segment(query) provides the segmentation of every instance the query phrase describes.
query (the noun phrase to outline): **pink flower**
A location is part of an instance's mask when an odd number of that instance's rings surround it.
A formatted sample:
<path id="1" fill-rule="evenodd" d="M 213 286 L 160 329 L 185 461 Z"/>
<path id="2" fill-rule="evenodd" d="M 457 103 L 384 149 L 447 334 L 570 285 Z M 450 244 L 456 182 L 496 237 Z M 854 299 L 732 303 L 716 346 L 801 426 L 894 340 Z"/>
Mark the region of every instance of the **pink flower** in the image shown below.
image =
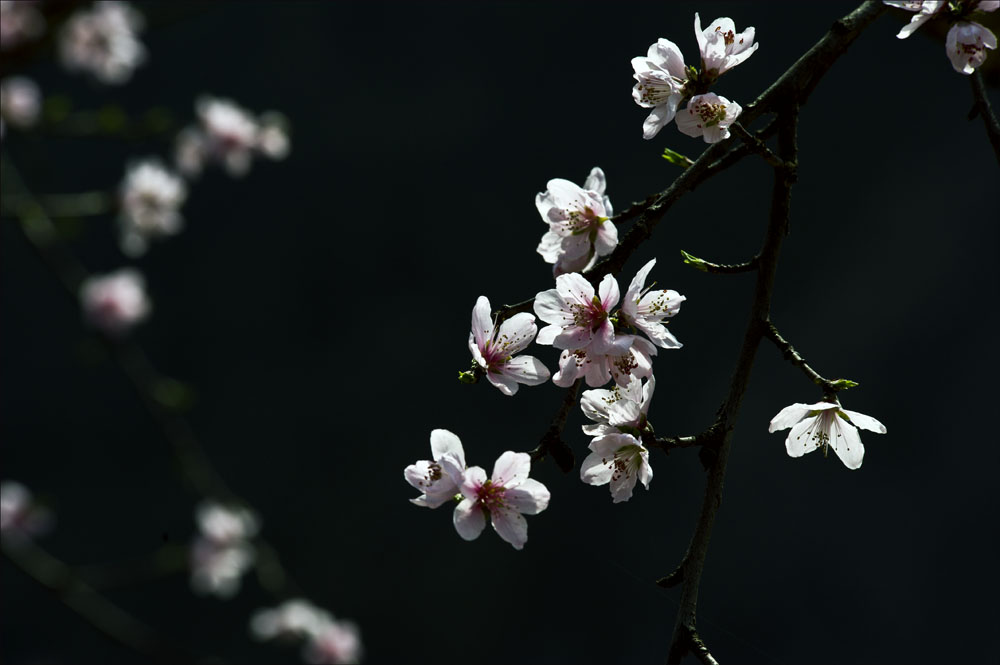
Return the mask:
<path id="1" fill-rule="evenodd" d="M 633 326 L 646 334 L 653 343 L 662 348 L 679 348 L 683 345 L 666 329 L 663 319 L 672 317 L 679 312 L 681 304 L 686 298 L 673 290 L 660 290 L 652 291 L 644 288 L 646 278 L 657 260 L 652 259 L 639 270 L 629 286 L 622 304 L 621 317 L 626 324 Z"/>
<path id="2" fill-rule="evenodd" d="M 205 502 L 198 507 L 196 516 L 200 529 L 200 534 L 192 545 L 190 554 L 191 584 L 195 592 L 202 594 L 213 594 L 223 598 L 230 598 L 240 589 L 242 576 L 255 562 L 256 552 L 249 540 L 255 536 L 259 528 L 259 521 L 250 510 L 229 508 L 213 502 Z"/>
<path id="3" fill-rule="evenodd" d="M 14 76 L 0 80 L 0 123 L 6 122 L 17 128 L 29 128 L 37 122 L 41 106 L 41 94 L 39 88 L 35 82 L 29 78 L 18 76 Z"/>
<path id="4" fill-rule="evenodd" d="M 954 69 L 958 72 L 968 75 L 973 73 L 985 60 L 987 56 L 987 49 L 995 50 L 997 46 L 997 38 L 990 30 L 976 22 L 969 22 L 961 21 L 954 24 L 947 33 L 946 42 L 946 51 Z"/>
<path id="5" fill-rule="evenodd" d="M 688 72 L 681 53 L 677 45 L 666 39 L 661 38 L 650 46 L 646 56 L 633 58 L 631 62 L 637 83 L 633 89 L 633 99 L 639 106 L 652 109 L 643 126 L 643 139 L 650 139 L 657 135 L 661 129 L 673 119 L 679 105 L 684 97 L 684 87 L 688 79 Z"/>
<path id="6" fill-rule="evenodd" d="M 273 609 L 260 610 L 253 615 L 250 625 L 251 631 L 256 639 L 265 640 L 280 638 L 304 641 L 303 658 L 307 663 L 340 665 L 359 662 L 362 650 L 359 631 L 354 623 L 347 621 L 336 621 L 329 612 L 314 606 L 304 599 L 292 599 Z"/>
<path id="7" fill-rule="evenodd" d="M 408 483 L 423 494 L 418 497 L 409 500 L 416 505 L 431 508 L 436 508 L 455 497 L 459 492 L 458 485 L 462 480 L 466 465 L 464 451 L 459 437 L 447 430 L 437 429 L 431 431 L 430 440 L 433 461 L 422 460 L 408 466 L 404 471 L 404 476 Z"/>
<path id="8" fill-rule="evenodd" d="M 146 294 L 142 275 L 134 269 L 122 269 L 115 272 L 104 275 L 90 277 L 82 283 L 80 290 L 80 299 L 85 318 L 89 324 L 112 336 L 124 335 L 129 329 L 149 316 L 151 309 L 151 304 Z"/>
<path id="9" fill-rule="evenodd" d="M 728 18 L 718 18 L 702 31 L 699 14 L 696 12 L 694 27 L 705 73 L 714 79 L 749 58 L 758 48 L 759 44 L 754 43 L 755 28 L 751 27 L 740 33 L 736 32 L 734 21 Z"/>
<path id="10" fill-rule="evenodd" d="M 593 286 L 580 274 L 572 273 L 558 276 L 556 280 L 556 288 L 541 292 L 536 295 L 533 306 L 537 316 L 549 324 L 538 333 L 537 343 L 570 350 L 583 349 L 596 354 L 622 354 L 627 348 L 627 340 L 616 340 L 613 325 L 609 318 L 610 312 L 618 302 L 620 293 L 617 282 L 611 275 L 606 275 L 599 285 L 599 296 L 595 294 Z"/>
<path id="11" fill-rule="evenodd" d="M 303 653 L 303 657 L 306 662 L 315 665 L 344 665 L 356 663 L 360 660 L 362 649 L 358 627 L 354 623 L 346 621 L 336 621 L 331 618 L 321 624 L 319 628 L 311 633 Z"/>
<path id="12" fill-rule="evenodd" d="M 581 349 L 575 350 L 562 350 L 559 361 L 559 370 L 552 377 L 553 383 L 561 387 L 569 387 L 582 375 L 590 387 L 600 387 L 613 378 L 618 386 L 627 386 L 633 377 L 646 378 L 650 376 L 652 371 L 652 357 L 658 353 L 656 347 L 645 339 L 634 335 L 616 335 L 616 340 L 629 346 L 622 354 L 598 354 Z"/>
<path id="13" fill-rule="evenodd" d="M 605 195 L 606 181 L 603 171 L 594 166 L 582 188 L 567 180 L 554 178 L 548 182 L 546 191 L 536 195 L 536 206 L 543 220 L 549 224 L 549 231 L 544 234 L 537 250 L 548 264 L 552 262 L 554 275 L 587 270 L 595 264 L 599 257 L 610 254 L 618 243 L 617 229 L 609 219 L 613 214 L 609 198 Z"/>
<path id="14" fill-rule="evenodd" d="M 730 137 L 729 127 L 743 111 L 740 105 L 714 93 L 706 93 L 691 98 L 684 111 L 677 114 L 676 121 L 677 127 L 682 133 L 694 137 L 702 137 L 706 143 L 716 143 Z"/>
<path id="15" fill-rule="evenodd" d="M 476 362 L 486 373 L 487 380 L 505 395 L 512 396 L 518 391 L 519 384 L 538 385 L 548 380 L 550 375 L 549 370 L 534 356 L 513 357 L 534 341 L 537 331 L 534 315 L 519 313 L 502 322 L 498 328 L 491 318 L 490 301 L 484 296 L 480 296 L 472 312 L 472 327 L 468 342 L 469 348 Z"/>
<path id="16" fill-rule="evenodd" d="M 480 467 L 471 467 L 465 471 L 460 490 L 464 498 L 454 511 L 453 522 L 460 536 L 466 540 L 476 540 L 485 527 L 485 515 L 489 514 L 492 526 L 501 538 L 518 550 L 522 549 L 527 540 L 527 524 L 522 514 L 534 515 L 544 510 L 549 505 L 550 493 L 541 482 L 528 478 L 531 462 L 529 454 L 506 451 L 497 459 L 491 479 L 487 479 L 485 471 Z"/>

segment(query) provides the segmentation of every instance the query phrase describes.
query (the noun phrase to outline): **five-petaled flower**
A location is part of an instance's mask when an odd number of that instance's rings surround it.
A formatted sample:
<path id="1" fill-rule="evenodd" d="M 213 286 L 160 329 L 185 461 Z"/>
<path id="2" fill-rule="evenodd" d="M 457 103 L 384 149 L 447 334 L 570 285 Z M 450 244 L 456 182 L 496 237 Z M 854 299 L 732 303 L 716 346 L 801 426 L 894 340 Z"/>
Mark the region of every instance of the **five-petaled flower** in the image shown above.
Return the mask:
<path id="1" fill-rule="evenodd" d="M 696 12 L 694 25 L 695 33 L 701 55 L 704 73 L 710 78 L 714 79 L 749 58 L 757 49 L 760 44 L 754 43 L 755 27 L 750 27 L 737 34 L 734 22 L 729 18 L 718 18 L 705 29 L 701 28 L 700 16 Z"/>
<path id="2" fill-rule="evenodd" d="M 606 181 L 604 172 L 598 167 L 593 167 L 582 188 L 565 179 L 553 179 L 548 182 L 546 191 L 536 195 L 536 206 L 542 218 L 549 226 L 549 231 L 544 234 L 536 251 L 549 263 L 553 264 L 554 275 L 587 270 L 595 264 L 599 257 L 612 253 L 618 242 L 617 229 L 610 220 L 613 211 L 609 198 L 605 195 Z"/>
<path id="3" fill-rule="evenodd" d="M 679 113 L 676 118 L 677 127 L 682 133 L 694 137 L 702 136 L 706 143 L 716 143 L 729 138 L 730 132 L 728 128 L 742 112 L 742 107 L 737 103 L 729 100 L 714 93 L 706 93 L 691 98 L 684 110 Z"/>
<path id="4" fill-rule="evenodd" d="M 887 431 L 884 425 L 871 416 L 844 409 L 838 403 L 821 402 L 813 404 L 797 403 L 784 408 L 770 421 L 769 432 L 792 428 L 785 442 L 788 456 L 799 457 L 818 448 L 832 448 L 848 469 L 858 469 L 862 463 L 864 452 L 857 427 L 882 434 Z"/>
<path id="5" fill-rule="evenodd" d="M 653 474 L 649 461 L 649 452 L 634 435 L 615 432 L 594 438 L 589 445 L 591 452 L 581 465 L 581 481 L 591 485 L 598 486 L 609 484 L 614 503 L 629 501 L 638 479 L 647 490 Z"/>
<path id="6" fill-rule="evenodd" d="M 559 359 L 559 369 L 552 377 L 553 383 L 561 387 L 568 388 L 583 375 L 588 386 L 595 388 L 603 385 L 613 378 L 618 386 L 627 386 L 633 378 L 648 378 L 652 372 L 652 357 L 658 353 L 656 347 L 644 338 L 634 335 L 624 335 L 616 334 L 616 341 L 627 345 L 626 350 L 619 353 L 599 354 L 582 349 L 572 350 L 563 350 Z"/>
<path id="7" fill-rule="evenodd" d="M 499 536 L 518 550 L 522 549 L 527 540 L 527 524 L 522 514 L 534 515 L 544 510 L 549 505 L 550 493 L 542 483 L 528 477 L 530 470 L 531 460 L 529 454 L 506 451 L 496 461 L 491 478 L 487 479 L 484 469 L 475 465 L 466 470 L 459 489 L 464 498 L 455 509 L 453 519 L 456 530 L 464 540 L 475 540 L 485 527 L 485 515 L 489 514 L 492 526 Z"/>
<path id="8" fill-rule="evenodd" d="M 593 286 L 579 273 L 571 273 L 557 276 L 555 289 L 550 289 L 537 294 L 533 305 L 536 315 L 548 325 L 539 331 L 536 343 L 570 350 L 583 349 L 596 354 L 620 354 L 625 352 L 627 341 L 615 338 L 614 327 L 610 319 L 610 312 L 619 301 L 620 293 L 617 282 L 610 274 L 605 276 L 599 285 L 598 294 L 595 294 Z"/>
<path id="9" fill-rule="evenodd" d="M 93 276 L 85 280 L 80 286 L 80 295 L 81 305 L 87 322 L 110 336 L 121 336 L 134 326 L 149 316 L 152 307 L 145 291 L 145 282 L 142 276 L 137 270 L 126 268 L 104 275 Z"/>
<path id="10" fill-rule="evenodd" d="M 476 362 L 484 371 L 489 382 L 506 395 L 511 396 L 517 392 L 520 384 L 539 385 L 549 379 L 550 371 L 534 356 L 513 357 L 528 346 L 535 337 L 537 332 L 535 317 L 527 313 L 518 313 L 502 322 L 498 328 L 491 318 L 490 301 L 484 296 L 480 296 L 472 312 L 472 327 L 468 342 L 469 348 Z"/>
<path id="11" fill-rule="evenodd" d="M 430 440 L 433 461 L 422 460 L 408 466 L 404 471 L 404 478 L 415 488 L 422 492 L 421 496 L 409 500 L 416 505 L 435 509 L 447 501 L 454 499 L 459 492 L 458 484 L 461 483 L 466 466 L 464 451 L 459 437 L 447 430 L 437 429 L 431 431 Z"/>
<path id="12" fill-rule="evenodd" d="M 662 322 L 666 318 L 670 318 L 679 312 L 681 304 L 686 298 L 673 290 L 645 290 L 645 280 L 656 262 L 653 258 L 639 270 L 630 284 L 622 303 L 621 316 L 624 322 L 644 332 L 653 343 L 662 348 L 679 348 L 683 345 L 670 333 Z"/>
<path id="13" fill-rule="evenodd" d="M 190 554 L 191 586 L 199 594 L 214 594 L 222 598 L 230 598 L 240 589 L 242 575 L 255 563 L 256 551 L 250 541 L 258 532 L 259 522 L 255 514 L 246 508 L 232 508 L 213 502 L 204 502 L 197 509 L 196 516 L 201 532 L 192 545 Z"/>
<path id="14" fill-rule="evenodd" d="M 638 436 L 647 428 L 647 415 L 655 387 L 655 377 L 651 374 L 645 383 L 634 377 L 625 387 L 615 385 L 612 389 L 600 389 L 584 391 L 580 403 L 581 409 L 586 417 L 595 423 L 581 427 L 586 435 L 599 437 L 612 433 L 626 433 Z"/>
<path id="15" fill-rule="evenodd" d="M 661 38 L 650 46 L 645 57 L 641 56 L 633 58 L 631 62 L 637 83 L 633 89 L 633 99 L 640 107 L 652 109 L 643 126 L 643 139 L 651 139 L 657 135 L 661 129 L 675 117 L 679 105 L 684 98 L 688 72 L 681 53 L 677 45 L 666 39 Z"/>

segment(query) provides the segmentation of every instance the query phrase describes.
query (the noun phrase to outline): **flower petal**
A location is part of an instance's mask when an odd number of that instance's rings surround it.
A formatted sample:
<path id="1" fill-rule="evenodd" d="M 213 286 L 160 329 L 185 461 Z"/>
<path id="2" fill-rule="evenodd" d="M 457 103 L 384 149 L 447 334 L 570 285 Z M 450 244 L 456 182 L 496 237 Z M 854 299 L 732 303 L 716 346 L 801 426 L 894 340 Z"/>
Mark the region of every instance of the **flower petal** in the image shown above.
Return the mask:
<path id="1" fill-rule="evenodd" d="M 610 457 L 597 452 L 592 452 L 583 462 L 581 466 L 580 477 L 582 482 L 595 486 L 599 486 L 604 485 L 610 482 L 613 472 L 612 465 L 607 463 L 613 456 L 613 452 Z"/>
<path id="2" fill-rule="evenodd" d="M 433 429 L 430 435 L 430 443 L 432 452 L 432 456 L 435 461 L 440 461 L 445 454 L 449 454 L 456 458 L 464 469 L 465 463 L 464 449 L 458 436 L 449 431 L 444 429 Z"/>
<path id="3" fill-rule="evenodd" d="M 842 413 L 846 414 L 850 420 L 852 424 L 859 428 L 877 433 L 884 434 L 887 432 L 886 427 L 878 420 L 870 416 L 853 411 L 841 409 Z"/>
<path id="4" fill-rule="evenodd" d="M 478 490 L 486 483 L 486 472 L 482 467 L 474 466 L 465 470 L 462 480 L 458 488 L 464 497 L 469 500 L 474 501 L 478 500 Z"/>
<path id="5" fill-rule="evenodd" d="M 476 343 L 480 350 L 484 349 L 485 343 L 491 339 L 493 332 L 493 322 L 491 316 L 491 309 L 489 300 L 484 296 L 480 296 L 477 301 L 472 313 L 472 332 L 475 337 Z"/>
<path id="6" fill-rule="evenodd" d="M 595 166 L 591 171 L 584 183 L 584 189 L 590 190 L 602 195 L 606 192 L 606 177 L 602 169 Z"/>
<path id="7" fill-rule="evenodd" d="M 772 433 L 776 431 L 786 429 L 795 425 L 805 418 L 812 409 L 813 405 L 809 405 L 800 403 L 796 403 L 789 406 L 785 407 L 771 420 L 768 431 Z"/>
<path id="8" fill-rule="evenodd" d="M 847 468 L 854 470 L 861 467 L 864 454 L 864 448 L 857 430 L 853 425 L 838 416 L 833 416 L 829 444 Z"/>
<path id="9" fill-rule="evenodd" d="M 522 549 L 527 540 L 527 523 L 522 514 L 516 511 L 507 509 L 508 510 L 493 510 L 491 513 L 491 521 L 494 529 L 501 538 L 512 545 L 517 550 Z"/>
<path id="10" fill-rule="evenodd" d="M 501 324 L 497 333 L 495 343 L 506 355 L 512 356 L 523 350 L 534 340 L 538 330 L 534 316 L 523 311 L 507 319 Z"/>
<path id="11" fill-rule="evenodd" d="M 819 447 L 817 443 L 813 438 L 811 433 L 818 424 L 817 421 L 820 416 L 810 416 L 801 420 L 793 426 L 787 437 L 785 442 L 787 454 L 791 457 L 800 457 L 807 453 L 811 452 Z"/>
<path id="12" fill-rule="evenodd" d="M 467 541 L 475 540 L 481 533 L 485 527 L 485 517 L 481 508 L 472 500 L 466 498 L 457 505 L 453 514 L 453 523 L 460 537 Z"/>
<path id="13" fill-rule="evenodd" d="M 573 318 L 563 298 L 556 289 L 550 289 L 536 294 L 533 305 L 533 311 L 544 322 L 562 327 L 573 322 Z M 539 342 L 541 344 L 551 344 L 551 342 Z"/>
<path id="14" fill-rule="evenodd" d="M 518 392 L 519 386 L 517 382 L 513 377 L 492 370 L 486 373 L 487 380 L 495 387 L 501 391 L 505 396 L 512 396 Z"/>
<path id="15" fill-rule="evenodd" d="M 520 513 L 534 515 L 546 509 L 550 500 L 550 493 L 544 484 L 528 477 L 515 487 L 509 489 L 504 493 L 505 501 Z"/>
<path id="16" fill-rule="evenodd" d="M 518 453 L 511 451 L 505 451 L 497 460 L 494 466 L 492 477 L 493 484 L 508 488 L 515 487 L 527 478 L 530 472 L 531 461 L 529 453 Z"/>
<path id="17" fill-rule="evenodd" d="M 518 383 L 533 386 L 547 382 L 550 376 L 550 372 L 541 361 L 532 356 L 519 356 L 508 361 L 498 368 L 497 373 Z"/>

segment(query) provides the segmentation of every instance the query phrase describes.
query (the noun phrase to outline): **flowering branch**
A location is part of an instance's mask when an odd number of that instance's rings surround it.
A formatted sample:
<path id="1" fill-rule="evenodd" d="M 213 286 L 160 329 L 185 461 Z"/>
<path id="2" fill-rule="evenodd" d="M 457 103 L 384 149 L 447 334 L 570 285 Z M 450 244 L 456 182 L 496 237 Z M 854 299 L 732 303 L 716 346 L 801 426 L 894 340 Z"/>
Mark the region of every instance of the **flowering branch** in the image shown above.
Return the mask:
<path id="1" fill-rule="evenodd" d="M 785 359 L 792 364 L 800 368 L 813 383 L 822 387 L 825 396 L 834 396 L 836 392 L 858 386 L 856 382 L 844 379 L 831 380 L 823 377 L 808 365 L 804 359 L 787 340 L 783 338 L 772 323 L 768 319 L 764 333 L 767 338 L 771 340 L 780 351 Z"/>
<path id="2" fill-rule="evenodd" d="M 775 167 L 782 166 L 782 161 L 758 138 L 747 130 L 742 124 L 735 122 L 729 127 L 733 132 L 756 152 L 765 159 L 767 163 Z"/>
<path id="3" fill-rule="evenodd" d="M 574 454 L 570 448 L 561 437 L 569 412 L 577 405 L 579 390 L 583 379 L 579 379 L 568 389 L 565 397 L 549 428 L 536 448 L 529 453 L 533 462 L 542 459 L 546 454 L 550 454 L 555 462 L 564 473 L 571 471 L 575 464 Z"/>
<path id="4" fill-rule="evenodd" d="M 977 111 L 982 118 L 989 140 L 1000 163 L 1000 123 L 993 111 L 987 96 L 981 71 L 977 70 L 970 77 L 970 82 Z"/>

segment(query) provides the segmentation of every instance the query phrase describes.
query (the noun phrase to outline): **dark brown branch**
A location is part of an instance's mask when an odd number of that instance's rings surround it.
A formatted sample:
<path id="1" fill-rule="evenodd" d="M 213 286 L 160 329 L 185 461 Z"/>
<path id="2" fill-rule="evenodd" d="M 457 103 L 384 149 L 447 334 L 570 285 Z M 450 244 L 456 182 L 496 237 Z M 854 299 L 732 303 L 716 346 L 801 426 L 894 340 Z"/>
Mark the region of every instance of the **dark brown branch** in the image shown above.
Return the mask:
<path id="1" fill-rule="evenodd" d="M 721 440 L 721 430 L 718 424 L 714 424 L 705 431 L 695 435 L 676 437 L 657 437 L 651 432 L 645 430 L 642 434 L 642 442 L 648 448 L 658 448 L 667 453 L 675 449 L 705 446 L 717 446 Z"/>
<path id="2" fill-rule="evenodd" d="M 856 382 L 843 379 L 831 380 L 825 378 L 808 365 L 805 360 L 794 348 L 789 342 L 782 337 L 770 320 L 766 323 L 765 336 L 775 344 L 785 359 L 793 365 L 800 368 L 811 381 L 822 388 L 825 396 L 834 397 L 836 392 L 857 386 Z"/>
<path id="3" fill-rule="evenodd" d="M 537 447 L 530 452 L 531 459 L 535 461 L 543 459 L 546 454 L 550 455 L 563 472 L 567 473 L 573 469 L 575 462 L 572 450 L 561 437 L 569 412 L 576 406 L 581 383 L 584 379 L 579 379 L 568 389 L 562 404 L 554 417 L 550 426 Z"/>
<path id="4" fill-rule="evenodd" d="M 987 135 L 999 162 L 1000 162 L 1000 123 L 993 111 L 987 96 L 982 74 L 978 69 L 969 78 L 977 111 L 982 118 Z"/>
<path id="5" fill-rule="evenodd" d="M 702 641 L 697 636 L 696 620 L 699 583 L 708 549 L 715 516 L 721 504 L 723 487 L 733 430 L 743 397 L 748 386 L 755 355 L 767 325 L 775 275 L 782 242 L 788 230 L 791 188 L 795 178 L 794 165 L 797 159 L 796 139 L 797 107 L 791 106 L 779 113 L 778 154 L 784 166 L 775 168 L 769 222 L 760 252 L 754 298 L 742 346 L 726 397 L 718 412 L 718 430 L 722 433 L 721 441 L 711 462 L 701 512 L 687 552 L 683 561 L 681 599 L 667 663 L 678 664 L 687 652 L 692 651 L 704 662 L 715 662 Z"/>
<path id="6" fill-rule="evenodd" d="M 758 138 L 745 129 L 739 122 L 731 124 L 731 128 L 736 135 L 755 152 L 765 159 L 765 161 L 772 166 L 779 167 L 783 165 L 781 159 L 776 155 Z"/>

